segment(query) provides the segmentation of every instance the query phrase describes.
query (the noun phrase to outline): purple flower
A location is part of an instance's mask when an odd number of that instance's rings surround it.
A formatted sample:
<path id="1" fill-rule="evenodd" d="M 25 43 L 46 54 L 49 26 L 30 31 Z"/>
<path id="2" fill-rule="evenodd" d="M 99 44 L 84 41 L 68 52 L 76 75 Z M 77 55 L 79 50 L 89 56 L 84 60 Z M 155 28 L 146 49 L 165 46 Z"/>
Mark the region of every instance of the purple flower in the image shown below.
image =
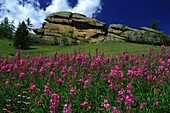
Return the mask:
<path id="1" fill-rule="evenodd" d="M 32 73 L 37 73 L 37 69 L 35 68 L 33 68 L 32 71 Z"/>
<path id="2" fill-rule="evenodd" d="M 25 75 L 25 73 L 21 72 L 19 76 L 19 79 L 23 79 L 23 78 Z"/>
<path id="3" fill-rule="evenodd" d="M 107 111 L 111 109 L 111 107 L 109 103 L 105 104 L 104 103 L 104 107 L 105 107 Z"/>
<path id="4" fill-rule="evenodd" d="M 68 73 L 72 74 L 73 69 L 74 68 L 70 67 L 69 66 Z"/>
<path id="5" fill-rule="evenodd" d="M 98 51 L 98 47 L 96 47 L 96 51 Z"/>
<path id="6" fill-rule="evenodd" d="M 42 101 L 38 101 L 38 106 L 41 106 L 42 105 Z"/>
<path id="7" fill-rule="evenodd" d="M 6 87 L 12 88 L 10 86 L 10 85 L 9 81 L 6 81 L 5 83 Z"/>
<path id="8" fill-rule="evenodd" d="M 84 105 L 88 104 L 88 102 L 84 102 L 81 104 L 80 105 L 86 106 Z"/>
<path id="9" fill-rule="evenodd" d="M 72 109 L 71 110 L 71 105 L 65 104 L 64 106 L 63 113 L 71 113 Z"/>
<path id="10" fill-rule="evenodd" d="M 65 66 L 63 67 L 62 68 L 62 72 L 60 73 L 65 73 L 67 71 L 67 67 Z"/>
<path id="11" fill-rule="evenodd" d="M 109 89 L 113 90 L 114 88 L 114 83 L 111 81 L 109 88 Z"/>
<path id="12" fill-rule="evenodd" d="M 21 88 L 21 84 L 17 83 L 16 85 L 15 83 L 15 89 L 20 88 Z"/>
<path id="13" fill-rule="evenodd" d="M 156 105 L 158 105 L 160 103 L 157 101 L 153 103 Z"/>
<path id="14" fill-rule="evenodd" d="M 51 78 L 52 77 L 54 76 L 54 72 L 52 70 L 50 73 Z"/>
<path id="15" fill-rule="evenodd" d="M 145 103 L 146 102 L 144 102 L 140 104 L 140 109 L 142 109 L 144 107 Z"/>
<path id="16" fill-rule="evenodd" d="M 162 45 L 161 48 L 161 50 L 165 50 L 164 46 L 165 47 L 166 46 Z"/>
<path id="17" fill-rule="evenodd" d="M 11 71 L 11 69 L 9 69 L 5 72 L 8 73 L 12 72 Z"/>
<path id="18" fill-rule="evenodd" d="M 74 92 L 76 89 L 76 87 L 72 87 L 70 90 L 70 92 Z"/>

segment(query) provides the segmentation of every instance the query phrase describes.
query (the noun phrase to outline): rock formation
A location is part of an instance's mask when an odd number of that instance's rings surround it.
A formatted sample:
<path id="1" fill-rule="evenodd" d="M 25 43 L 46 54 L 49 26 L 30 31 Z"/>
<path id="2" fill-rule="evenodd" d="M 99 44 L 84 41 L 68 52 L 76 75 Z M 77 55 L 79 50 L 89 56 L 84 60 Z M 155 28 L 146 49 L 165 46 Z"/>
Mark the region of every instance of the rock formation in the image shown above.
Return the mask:
<path id="1" fill-rule="evenodd" d="M 159 31 L 150 28 L 144 27 L 142 27 L 138 29 L 130 28 L 130 27 L 119 24 L 111 24 L 108 29 L 107 31 L 106 24 L 95 19 L 89 18 L 82 14 L 77 13 L 65 12 L 58 12 L 51 14 L 44 19 L 48 21 L 43 23 L 41 28 L 39 29 L 33 29 L 33 31 L 37 34 L 33 36 L 31 36 L 31 41 L 40 43 L 45 44 L 65 45 L 69 44 L 90 43 L 111 42 L 115 41 L 120 42 L 135 42 L 139 43 L 158 44 L 164 44 L 165 42 L 170 45 L 170 38 L 168 37 L 164 34 Z"/>
<path id="2" fill-rule="evenodd" d="M 130 27 L 119 24 L 111 24 L 108 29 L 108 33 L 104 40 L 104 42 L 110 42 L 114 41 L 123 42 L 127 41 L 130 42 L 147 43 L 153 44 L 151 43 L 159 44 L 161 40 L 160 35 L 161 37 L 161 32 L 150 28 L 144 27 L 142 27 L 138 29 L 130 28 Z"/>
<path id="3" fill-rule="evenodd" d="M 48 21 L 43 23 L 41 28 L 39 29 L 33 29 L 33 30 L 36 34 L 34 38 L 37 38 L 33 40 L 38 42 L 38 41 L 45 44 L 50 44 L 61 43 L 63 35 L 64 33 L 64 35 L 70 45 L 73 41 L 73 36 L 75 39 L 75 36 L 78 43 L 79 43 L 83 40 L 88 40 L 90 44 L 91 43 L 94 43 L 103 42 L 105 35 L 107 35 L 107 31 L 106 24 L 95 19 L 89 18 L 88 19 L 85 15 L 77 13 L 65 12 L 58 12 L 51 14 L 44 20 Z M 71 38 L 66 35 L 71 35 L 72 38 Z"/>

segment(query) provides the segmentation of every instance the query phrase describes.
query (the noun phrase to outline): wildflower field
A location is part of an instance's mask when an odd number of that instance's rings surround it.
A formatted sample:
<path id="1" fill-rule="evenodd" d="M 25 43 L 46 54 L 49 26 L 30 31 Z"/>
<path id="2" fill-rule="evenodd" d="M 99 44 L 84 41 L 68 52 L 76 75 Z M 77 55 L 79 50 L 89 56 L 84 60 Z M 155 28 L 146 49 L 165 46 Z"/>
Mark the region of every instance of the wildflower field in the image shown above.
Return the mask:
<path id="1" fill-rule="evenodd" d="M 96 46 L 96 54 L 91 54 L 90 52 L 86 55 L 76 50 L 70 55 L 64 53 L 58 54 L 57 51 L 52 56 L 46 55 L 42 55 L 31 57 L 29 55 L 25 56 L 18 50 L 15 56 L 10 58 L 0 57 L 0 112 L 10 112 L 17 113 L 21 112 L 26 113 L 49 113 L 47 112 L 56 113 L 88 113 L 86 112 L 95 113 L 105 112 L 112 113 L 158 113 L 168 113 L 170 105 L 169 100 L 170 96 L 168 91 L 170 70 L 170 53 L 162 44 L 161 51 L 154 51 L 154 48 L 149 49 L 147 53 L 143 52 L 139 55 L 130 55 L 129 53 L 125 52 L 116 56 L 106 57 L 104 51 L 100 52 Z"/>

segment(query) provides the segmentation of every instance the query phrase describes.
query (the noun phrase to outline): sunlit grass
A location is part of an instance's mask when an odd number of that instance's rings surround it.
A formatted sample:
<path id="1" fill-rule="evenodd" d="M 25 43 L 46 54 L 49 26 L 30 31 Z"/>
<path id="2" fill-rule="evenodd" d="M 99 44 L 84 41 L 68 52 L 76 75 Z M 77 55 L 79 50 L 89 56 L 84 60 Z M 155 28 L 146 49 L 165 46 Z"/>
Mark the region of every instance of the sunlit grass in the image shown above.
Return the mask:
<path id="1" fill-rule="evenodd" d="M 99 52 L 103 51 L 106 53 L 103 55 L 108 56 L 114 56 L 120 54 L 124 53 L 122 52 L 127 52 L 130 54 L 141 54 L 142 51 L 147 52 L 153 45 L 140 44 L 124 42 L 108 42 L 106 43 L 97 43 L 93 44 L 77 45 L 66 46 L 62 46 L 46 45 L 34 44 L 30 46 L 30 49 L 26 50 L 21 50 L 21 52 L 24 56 L 28 54 L 31 56 L 29 57 L 35 56 L 39 56 L 41 53 L 44 57 L 44 55 L 48 55 L 51 56 L 56 51 L 59 53 L 57 54 L 64 53 L 68 53 L 70 56 L 73 52 L 75 48 L 78 52 L 79 50 L 83 51 L 87 56 L 89 51 L 92 53 L 90 54 L 95 54 L 95 48 L 97 47 L 99 48 Z M 16 54 L 17 49 L 16 49 L 11 45 L 13 45 L 13 41 L 12 40 L 4 39 L 0 39 L 0 56 L 3 57 L 10 57 Z M 160 46 L 154 46 L 156 52 L 156 50 L 160 51 Z M 170 46 L 166 46 L 165 48 L 170 50 Z"/>

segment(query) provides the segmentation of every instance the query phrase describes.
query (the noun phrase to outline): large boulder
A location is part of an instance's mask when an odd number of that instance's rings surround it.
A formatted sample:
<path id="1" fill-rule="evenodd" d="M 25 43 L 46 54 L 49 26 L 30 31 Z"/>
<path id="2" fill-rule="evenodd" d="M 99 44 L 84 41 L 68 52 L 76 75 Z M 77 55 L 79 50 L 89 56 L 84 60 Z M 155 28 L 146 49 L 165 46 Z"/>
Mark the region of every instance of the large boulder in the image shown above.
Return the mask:
<path id="1" fill-rule="evenodd" d="M 65 38 L 69 40 L 67 41 L 73 40 L 68 37 L 71 33 L 72 37 L 71 38 L 77 37 L 75 38 L 78 39 L 77 42 L 81 42 L 78 40 L 88 40 L 88 42 L 92 43 L 96 43 L 103 42 L 104 38 L 107 34 L 107 31 L 106 24 L 95 19 L 89 18 L 82 14 L 69 12 L 58 12 L 51 14 L 47 17 L 44 19 L 48 22 L 43 23 L 41 28 L 39 29 L 33 29 L 34 33 L 36 34 L 39 39 L 40 37 L 46 41 L 48 41 L 53 45 L 51 36 L 57 38 L 57 40 L 61 40 L 61 36 L 62 37 L 64 33 L 66 37 Z M 49 38 L 49 40 L 48 40 L 44 38 Z"/>

